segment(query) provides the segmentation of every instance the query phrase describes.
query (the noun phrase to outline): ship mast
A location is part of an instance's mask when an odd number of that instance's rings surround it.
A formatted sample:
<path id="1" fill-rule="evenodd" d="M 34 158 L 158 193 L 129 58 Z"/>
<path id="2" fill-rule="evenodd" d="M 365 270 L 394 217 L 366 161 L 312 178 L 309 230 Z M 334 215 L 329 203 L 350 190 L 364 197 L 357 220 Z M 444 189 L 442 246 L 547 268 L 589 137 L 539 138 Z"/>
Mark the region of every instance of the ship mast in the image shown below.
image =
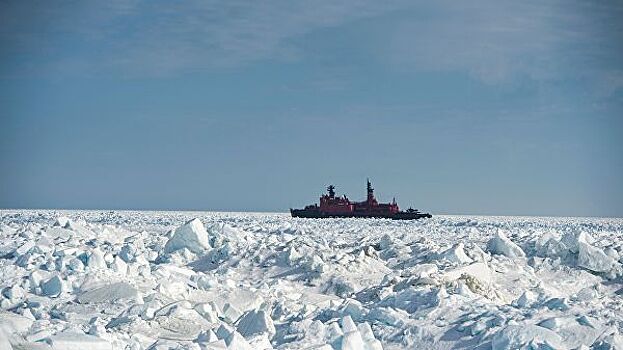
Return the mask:
<path id="1" fill-rule="evenodd" d="M 367 201 L 370 202 L 375 199 L 373 193 L 374 189 L 373 189 L 369 180 L 369 177 L 367 180 Z"/>
<path id="2" fill-rule="evenodd" d="M 330 184 L 327 188 L 328 193 L 330 198 L 334 198 L 335 194 L 335 186 L 331 185 Z"/>

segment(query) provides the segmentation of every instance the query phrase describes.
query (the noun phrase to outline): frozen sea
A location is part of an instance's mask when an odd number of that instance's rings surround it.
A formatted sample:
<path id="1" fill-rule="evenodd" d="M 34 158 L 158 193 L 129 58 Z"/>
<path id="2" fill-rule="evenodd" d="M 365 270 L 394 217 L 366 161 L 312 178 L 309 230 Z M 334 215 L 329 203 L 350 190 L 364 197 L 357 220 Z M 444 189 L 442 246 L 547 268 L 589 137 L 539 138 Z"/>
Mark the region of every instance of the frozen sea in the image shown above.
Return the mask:
<path id="1" fill-rule="evenodd" d="M 437 216 L 419 221 L 397 221 L 378 219 L 302 219 L 283 214 L 196 212 L 0 210 L 0 349 L 343 349 L 623 349 L 623 219 L 456 216 Z"/>

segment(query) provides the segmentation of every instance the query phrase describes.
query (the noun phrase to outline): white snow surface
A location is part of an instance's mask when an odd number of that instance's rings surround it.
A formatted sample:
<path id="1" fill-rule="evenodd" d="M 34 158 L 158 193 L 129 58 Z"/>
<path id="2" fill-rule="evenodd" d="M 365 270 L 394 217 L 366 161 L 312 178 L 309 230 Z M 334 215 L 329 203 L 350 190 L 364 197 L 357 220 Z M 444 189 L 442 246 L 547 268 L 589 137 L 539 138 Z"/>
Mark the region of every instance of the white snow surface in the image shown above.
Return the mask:
<path id="1" fill-rule="evenodd" d="M 623 349 L 623 287 L 622 283 L 623 219 L 440 216 L 420 221 L 398 221 L 375 219 L 298 219 L 285 214 L 184 212 L 0 210 L 0 349 L 283 349 L 366 350 L 395 349 Z"/>

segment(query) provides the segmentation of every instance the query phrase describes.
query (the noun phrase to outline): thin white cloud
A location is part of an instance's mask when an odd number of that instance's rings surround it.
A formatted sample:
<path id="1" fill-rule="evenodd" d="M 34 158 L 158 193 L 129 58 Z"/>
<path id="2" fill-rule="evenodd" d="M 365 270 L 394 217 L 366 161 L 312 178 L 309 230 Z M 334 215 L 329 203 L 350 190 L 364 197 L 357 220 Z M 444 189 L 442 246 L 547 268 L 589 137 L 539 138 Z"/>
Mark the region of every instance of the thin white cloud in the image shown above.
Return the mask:
<path id="1" fill-rule="evenodd" d="M 440 70 L 465 71 L 482 81 L 494 84 L 511 81 L 521 75 L 536 80 L 547 80 L 574 77 L 582 78 L 610 68 L 607 64 L 623 58 L 623 22 L 619 22 L 623 14 L 623 6 L 616 2 L 605 2 L 595 5 L 581 1 L 510 1 L 487 0 L 474 2 L 438 1 L 435 16 L 424 18 L 406 16 L 396 23 L 386 50 L 378 51 L 386 54 L 387 61 L 398 69 L 413 70 Z"/>
<path id="2" fill-rule="evenodd" d="M 56 3 L 42 1 L 32 4 L 13 2 L 0 4 L 0 37 L 3 56 L 12 58 L 12 66 L 0 67 L 1 71 L 59 71 L 63 74 L 97 72 L 148 75 L 166 75 L 241 66 L 263 60 L 282 62 L 304 60 L 309 52 L 305 36 L 316 31 L 344 25 L 366 19 L 383 21 L 382 34 L 366 43 L 384 64 L 398 70 L 413 71 L 464 71 L 476 78 L 492 84 L 511 81 L 521 75 L 536 80 L 550 80 L 569 75 L 569 69 L 576 68 L 578 78 L 600 79 L 610 71 L 621 71 L 620 63 L 607 65 L 622 56 L 623 26 L 617 21 L 623 14 L 623 5 L 614 1 L 591 3 L 573 0 L 543 2 L 538 0 L 512 1 L 487 0 L 481 1 L 389 2 L 367 1 L 198 1 L 116 1 Z M 618 88 L 617 79 L 611 79 L 614 91 Z"/>
<path id="3" fill-rule="evenodd" d="M 302 54 L 301 49 L 290 40 L 318 29 L 342 25 L 351 21 L 377 15 L 401 7 L 399 2 L 380 3 L 373 1 L 352 2 L 316 1 L 312 2 L 272 1 L 195 1 L 178 2 L 162 1 L 122 1 L 56 5 L 48 2 L 39 2 L 32 11 L 29 4 L 5 4 L 0 19 L 0 38 L 3 48 L 13 53 L 43 50 L 58 54 L 59 58 L 51 57 L 52 63 L 64 67 L 62 60 L 81 58 L 95 69 L 120 69 L 126 72 L 152 74 L 185 72 L 220 67 L 232 67 L 263 59 L 291 60 Z M 93 47 L 91 51 L 81 52 L 62 47 L 64 40 L 75 40 L 84 45 Z"/>

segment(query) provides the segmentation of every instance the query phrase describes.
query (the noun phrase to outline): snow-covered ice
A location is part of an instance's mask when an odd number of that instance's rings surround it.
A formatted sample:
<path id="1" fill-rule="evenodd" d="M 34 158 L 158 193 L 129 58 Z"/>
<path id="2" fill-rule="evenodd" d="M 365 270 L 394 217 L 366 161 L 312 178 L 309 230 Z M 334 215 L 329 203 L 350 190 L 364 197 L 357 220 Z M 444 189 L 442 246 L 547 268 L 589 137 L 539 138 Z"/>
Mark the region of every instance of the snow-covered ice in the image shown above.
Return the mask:
<path id="1" fill-rule="evenodd" d="M 374 219 L 297 219 L 284 214 L 104 211 L 4 211 L 0 212 L 0 349 L 320 349 L 324 350 L 445 349 L 623 349 L 623 219 L 437 216 L 424 221 L 397 221 Z"/>

